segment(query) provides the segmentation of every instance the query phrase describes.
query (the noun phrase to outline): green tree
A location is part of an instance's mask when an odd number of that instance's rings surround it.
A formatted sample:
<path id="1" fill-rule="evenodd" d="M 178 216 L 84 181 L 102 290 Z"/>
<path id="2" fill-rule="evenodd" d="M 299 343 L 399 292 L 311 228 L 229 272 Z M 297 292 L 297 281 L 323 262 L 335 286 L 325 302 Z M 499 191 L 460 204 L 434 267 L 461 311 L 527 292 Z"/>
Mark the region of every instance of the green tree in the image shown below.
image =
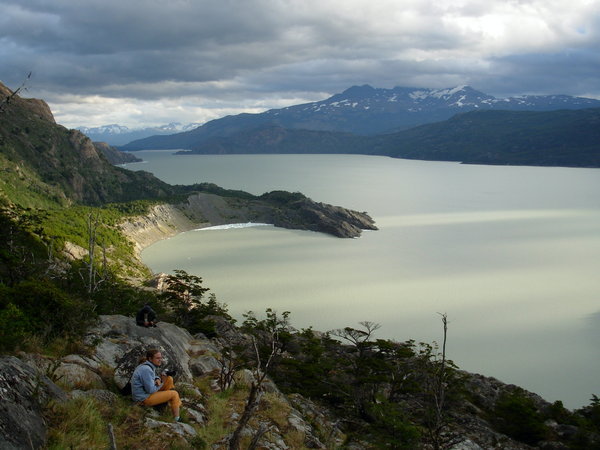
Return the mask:
<path id="1" fill-rule="evenodd" d="M 192 325 L 198 318 L 199 314 L 198 310 L 202 305 L 202 300 L 206 292 L 211 289 L 202 286 L 202 278 L 194 275 L 189 274 L 184 270 L 178 269 L 174 271 L 174 275 L 167 276 L 165 280 L 166 289 L 161 293 L 159 297 L 167 309 L 173 316 L 174 321 L 178 324 L 186 328 Z"/>
<path id="2" fill-rule="evenodd" d="M 44 272 L 47 264 L 44 245 L 40 237 L 42 233 L 40 225 L 43 217 L 43 213 L 27 208 L 21 208 L 14 205 L 10 207 L 0 207 L 0 232 L 4 238 L 0 242 L 0 281 L 10 286 L 28 278 L 37 276 Z"/>

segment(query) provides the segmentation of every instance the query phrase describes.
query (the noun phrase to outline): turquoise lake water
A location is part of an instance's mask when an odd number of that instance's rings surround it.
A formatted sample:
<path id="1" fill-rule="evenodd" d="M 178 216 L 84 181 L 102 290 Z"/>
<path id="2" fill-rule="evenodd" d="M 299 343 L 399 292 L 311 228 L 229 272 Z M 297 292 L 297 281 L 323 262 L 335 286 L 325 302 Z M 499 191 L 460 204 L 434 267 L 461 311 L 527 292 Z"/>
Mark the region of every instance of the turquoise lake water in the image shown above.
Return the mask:
<path id="1" fill-rule="evenodd" d="M 277 189 L 302 192 L 312 199 L 367 212 L 375 219 L 380 231 L 366 232 L 359 239 L 340 239 L 317 233 L 278 229 L 267 226 L 186 232 L 147 248 L 143 253 L 144 262 L 157 272 L 183 269 L 202 277 L 205 283 L 238 319 L 246 311 L 264 312 L 267 307 L 291 312 L 292 324 L 298 328 L 312 327 L 324 331 L 368 320 L 382 324 L 375 337 L 431 342 L 443 338 L 439 313 L 447 313 L 449 320 L 448 355 L 463 369 L 495 377 L 538 393 L 549 401 L 562 400 L 568 408 L 589 404 L 592 393 L 600 394 L 600 169 L 583 169 L 467 165 L 453 163 L 415 161 L 355 155 L 260 155 L 174 156 L 172 151 L 145 151 L 136 153 L 146 161 L 125 166 L 133 170 L 147 170 L 173 185 L 212 181 L 226 188 L 245 190 L 255 194 Z"/>

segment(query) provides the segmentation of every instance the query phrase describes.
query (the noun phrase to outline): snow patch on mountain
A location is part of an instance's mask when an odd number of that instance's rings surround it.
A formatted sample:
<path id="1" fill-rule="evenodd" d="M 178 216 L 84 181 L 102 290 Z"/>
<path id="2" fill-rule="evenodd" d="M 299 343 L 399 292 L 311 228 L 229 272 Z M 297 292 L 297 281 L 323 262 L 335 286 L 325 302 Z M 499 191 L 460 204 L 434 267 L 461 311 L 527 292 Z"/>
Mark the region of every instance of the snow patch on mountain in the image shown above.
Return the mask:
<path id="1" fill-rule="evenodd" d="M 134 132 L 138 132 L 146 130 L 150 130 L 160 132 L 169 132 L 173 133 L 187 131 L 201 126 L 201 123 L 194 123 L 184 124 L 177 122 L 172 122 L 168 124 L 152 127 L 129 128 L 129 127 L 116 124 L 110 124 L 97 127 L 90 127 L 82 126 L 76 127 L 77 129 L 85 134 L 122 134 Z"/>
<path id="2" fill-rule="evenodd" d="M 116 124 L 110 124 L 97 127 L 91 127 L 81 126 L 76 128 L 94 141 L 106 142 L 111 145 L 123 145 L 134 140 L 155 135 L 165 135 L 178 133 L 192 130 L 202 125 L 198 123 L 183 124 L 179 122 L 172 122 L 167 124 L 153 127 L 139 128 L 131 128 Z"/>

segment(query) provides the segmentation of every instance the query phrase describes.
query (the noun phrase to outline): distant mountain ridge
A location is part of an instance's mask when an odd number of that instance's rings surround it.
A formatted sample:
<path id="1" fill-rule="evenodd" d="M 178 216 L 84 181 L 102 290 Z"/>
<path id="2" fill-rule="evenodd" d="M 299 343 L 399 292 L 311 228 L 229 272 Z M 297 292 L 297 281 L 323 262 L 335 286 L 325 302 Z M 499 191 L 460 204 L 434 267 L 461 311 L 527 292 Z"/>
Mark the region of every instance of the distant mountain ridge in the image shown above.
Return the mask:
<path id="1" fill-rule="evenodd" d="M 371 135 L 389 133 L 448 119 L 456 114 L 476 110 L 549 111 L 563 109 L 578 109 L 600 107 L 600 100 L 562 95 L 527 95 L 502 99 L 478 91 L 468 86 L 461 86 L 445 89 L 395 87 L 391 89 L 380 88 L 364 85 L 350 88 L 325 100 L 271 110 L 257 114 L 241 114 L 213 120 L 195 129 L 171 135 L 154 136 L 134 141 L 120 147 L 123 150 L 160 149 L 193 149 L 210 139 L 228 137 L 245 130 L 250 130 L 267 124 L 283 128 L 352 133 L 360 135 Z"/>
<path id="2" fill-rule="evenodd" d="M 579 110 L 535 111 L 477 110 L 455 115 L 447 120 L 384 135 L 362 136 L 341 132 L 289 129 L 273 125 L 264 125 L 251 130 L 244 130 L 227 137 L 210 138 L 187 151 L 179 151 L 178 154 L 273 154 L 298 153 L 363 154 L 387 156 L 412 159 L 454 161 L 467 163 L 582 167 L 600 167 L 600 107 Z"/>
<path id="3" fill-rule="evenodd" d="M 305 153 L 309 154 L 330 153 L 364 153 L 373 137 L 355 135 L 350 133 L 286 128 L 271 124 L 266 124 L 250 130 L 244 130 L 227 137 L 214 137 L 194 146 L 191 151 L 185 150 L 177 152 L 180 154 L 250 154 L 254 153 L 269 154 L 292 154 Z"/>
<path id="4" fill-rule="evenodd" d="M 149 127 L 132 129 L 126 126 L 115 124 L 110 124 L 97 127 L 89 127 L 81 126 L 76 128 L 94 141 L 105 142 L 111 145 L 123 145 L 135 140 L 155 135 L 161 135 L 172 134 L 180 132 L 187 131 L 194 129 L 201 125 L 200 123 L 194 123 L 184 124 L 177 122 L 172 122 L 168 124 L 155 127 Z"/>
<path id="5" fill-rule="evenodd" d="M 478 164 L 551 166 L 576 167 L 600 167 L 600 107 L 579 110 L 537 111 L 509 111 L 501 110 L 473 111 L 457 115 L 443 122 L 424 125 L 389 135 L 375 136 L 370 143 L 369 151 L 374 154 L 410 159 L 451 161 Z"/>

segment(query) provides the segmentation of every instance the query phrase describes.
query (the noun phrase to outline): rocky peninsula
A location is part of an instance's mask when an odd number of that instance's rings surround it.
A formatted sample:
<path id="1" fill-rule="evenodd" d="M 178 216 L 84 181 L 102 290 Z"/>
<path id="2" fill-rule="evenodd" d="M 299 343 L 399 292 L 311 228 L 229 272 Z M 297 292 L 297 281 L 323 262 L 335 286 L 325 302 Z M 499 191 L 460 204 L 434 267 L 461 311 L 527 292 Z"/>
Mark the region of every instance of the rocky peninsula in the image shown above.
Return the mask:
<path id="1" fill-rule="evenodd" d="M 136 217 L 121 224 L 120 228 L 126 236 L 134 242 L 137 252 L 158 241 L 188 230 L 220 225 L 254 222 L 267 223 L 283 228 L 321 232 L 342 238 L 355 238 L 360 236 L 363 230 L 377 230 L 374 220 L 366 213 L 314 201 L 298 193 L 289 193 L 281 191 L 275 191 L 258 197 L 249 195 L 243 196 L 226 196 L 203 192 L 192 194 L 183 202 L 175 204 L 166 203 L 153 206 L 146 215 Z"/>

